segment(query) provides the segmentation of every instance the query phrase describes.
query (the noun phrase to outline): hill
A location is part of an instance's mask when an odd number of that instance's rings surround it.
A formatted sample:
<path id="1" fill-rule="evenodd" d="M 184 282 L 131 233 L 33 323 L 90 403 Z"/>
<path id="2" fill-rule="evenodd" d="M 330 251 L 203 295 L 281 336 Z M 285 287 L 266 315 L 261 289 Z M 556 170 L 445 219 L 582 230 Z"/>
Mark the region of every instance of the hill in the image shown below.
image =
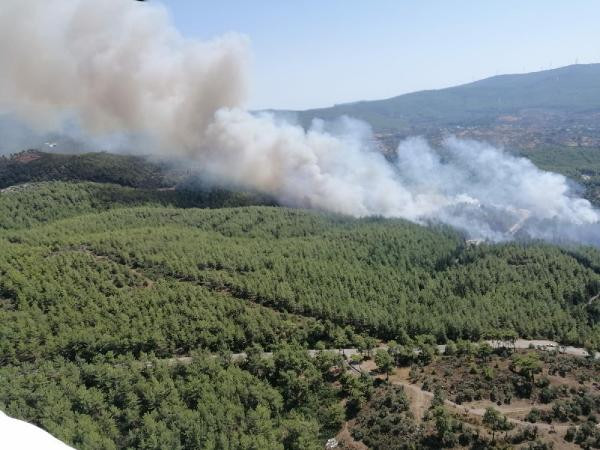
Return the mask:
<path id="1" fill-rule="evenodd" d="M 296 112 L 305 124 L 316 117 L 329 120 L 346 115 L 366 121 L 378 132 L 402 131 L 412 127 L 445 126 L 465 126 L 489 123 L 500 116 L 518 114 L 528 110 L 545 110 L 555 113 L 600 113 L 600 64 L 566 66 L 562 68 L 525 74 L 500 75 L 463 85 L 442 89 L 416 92 L 382 100 L 357 102 L 337 105 L 333 107 Z"/>
<path id="2" fill-rule="evenodd" d="M 204 185 L 202 178 L 144 158 L 105 154 L 60 155 L 29 151 L 0 160 L 0 226 L 0 388 L 0 409 L 13 417 L 32 422 L 78 449 L 183 448 L 320 449 L 332 435 L 375 445 L 379 442 L 420 442 L 423 448 L 456 447 L 456 440 L 484 448 L 491 440 L 487 426 L 476 422 L 475 412 L 465 419 L 455 403 L 451 408 L 410 415 L 411 404 L 402 386 L 427 399 L 426 386 L 438 385 L 448 397 L 492 402 L 522 397 L 540 402 L 552 394 L 558 412 L 542 415 L 530 404 L 526 419 L 561 421 L 563 404 L 569 405 L 568 428 L 587 418 L 588 410 L 574 410 L 577 401 L 596 402 L 592 385 L 597 363 L 560 360 L 559 370 L 575 370 L 566 383 L 586 377 L 585 393 L 569 394 L 555 378 L 546 389 L 520 375 L 511 375 L 507 356 L 497 355 L 480 373 L 470 368 L 442 381 L 435 376 L 474 359 L 476 342 L 492 338 L 547 338 L 592 349 L 600 349 L 600 251 L 592 248 L 563 248 L 540 243 L 471 246 L 459 232 L 445 227 L 424 227 L 402 220 L 374 218 L 359 219 L 276 206 L 267 196 Z M 563 444 L 568 436 L 527 432 L 524 412 L 518 429 L 503 437 L 507 443 L 554 440 Z M 573 165 L 552 155 L 539 162 L 581 175 L 576 166 L 593 162 L 582 152 Z M 363 367 L 352 369 L 339 352 L 320 350 L 347 348 L 364 355 Z M 435 343 L 458 349 L 457 356 L 437 357 Z M 594 427 L 572 432 L 574 441 L 592 439 Z M 375 366 L 382 368 L 388 358 L 392 385 L 387 386 Z M 450 424 L 444 436 L 435 430 L 441 417 Z M 407 379 L 407 364 L 422 367 Z M 389 346 L 373 358 L 373 347 Z M 391 428 L 381 412 L 394 418 Z M 558 363 L 548 361 L 547 373 Z"/>
<path id="3" fill-rule="evenodd" d="M 565 249 L 543 244 L 466 245 L 462 236 L 447 228 L 427 228 L 399 220 L 355 219 L 307 211 L 261 206 L 236 206 L 213 197 L 207 210 L 204 194 L 189 193 L 182 203 L 181 192 L 84 182 L 49 181 L 29 184 L 0 193 L 0 379 L 0 409 L 16 418 L 30 420 L 76 448 L 322 448 L 325 440 L 338 432 L 345 420 L 358 414 L 371 396 L 373 380 L 344 375 L 344 364 L 334 352 L 312 359 L 305 348 L 373 347 L 380 340 L 394 339 L 405 345 L 510 336 L 546 338 L 599 348 L 600 253 L 593 249 Z M 249 360 L 235 363 L 230 353 L 246 351 Z M 260 357 L 262 350 L 275 352 L 266 359 Z"/>
<path id="4" fill-rule="evenodd" d="M 516 151 L 555 148 L 567 149 L 576 147 L 600 150 L 600 64 L 566 66 L 562 68 L 525 74 L 501 75 L 459 86 L 444 89 L 416 92 L 382 100 L 356 102 L 325 108 L 302 111 L 283 111 L 294 117 L 307 128 L 313 119 L 334 120 L 343 115 L 363 120 L 372 126 L 377 140 L 388 151 L 394 151 L 401 140 L 409 136 L 422 135 L 435 144 L 451 134 L 461 138 L 482 140 Z"/>
<path id="5" fill-rule="evenodd" d="M 57 180 L 70 181 L 89 181 L 119 184 L 125 186 L 145 188 L 162 188 L 174 185 L 176 179 L 169 166 L 163 163 L 152 162 L 145 157 L 113 154 L 104 152 L 75 154 L 67 154 L 51 153 L 34 150 L 27 150 L 8 156 L 0 156 L 0 189 L 26 182 Z"/>

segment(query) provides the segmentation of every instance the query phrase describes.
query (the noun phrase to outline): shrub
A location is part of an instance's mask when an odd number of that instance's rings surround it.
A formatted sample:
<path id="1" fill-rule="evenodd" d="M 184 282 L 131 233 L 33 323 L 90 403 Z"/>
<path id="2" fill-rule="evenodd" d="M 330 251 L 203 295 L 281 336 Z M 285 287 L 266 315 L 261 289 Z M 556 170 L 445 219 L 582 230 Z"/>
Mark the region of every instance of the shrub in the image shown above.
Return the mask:
<path id="1" fill-rule="evenodd" d="M 538 422 L 541 418 L 541 412 L 540 410 L 536 408 L 532 408 L 527 415 L 526 414 L 525 420 L 529 422 L 534 423 Z"/>

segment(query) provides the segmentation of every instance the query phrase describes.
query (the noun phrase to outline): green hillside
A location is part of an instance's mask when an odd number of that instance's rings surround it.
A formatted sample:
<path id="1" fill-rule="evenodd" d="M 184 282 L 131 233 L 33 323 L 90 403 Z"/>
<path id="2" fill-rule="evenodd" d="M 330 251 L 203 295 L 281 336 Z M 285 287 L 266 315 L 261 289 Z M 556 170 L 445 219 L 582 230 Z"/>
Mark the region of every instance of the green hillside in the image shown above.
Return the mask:
<path id="1" fill-rule="evenodd" d="M 372 125 L 376 131 L 400 131 L 409 127 L 422 126 L 439 126 L 479 124 L 485 123 L 503 114 L 512 114 L 522 110 L 542 109 L 567 113 L 576 113 L 600 110 L 600 64 L 569 66 L 557 69 L 525 74 L 505 75 L 496 76 L 464 85 L 443 89 L 416 92 L 382 100 L 358 102 L 338 105 L 328 108 L 294 112 L 306 126 L 314 118 L 330 120 L 346 115 L 363 120 Z"/>
<path id="2" fill-rule="evenodd" d="M 355 219 L 306 211 L 264 206 L 216 207 L 220 199 L 234 206 L 238 195 L 212 198 L 206 210 L 204 194 L 188 194 L 183 203 L 177 191 L 162 191 L 105 184 L 55 181 L 29 184 L 0 194 L 0 410 L 34 422 L 77 448 L 319 448 L 364 401 L 368 387 L 336 373 L 336 355 L 309 358 L 302 348 L 363 346 L 374 339 L 444 343 L 450 340 L 471 340 L 504 335 L 556 339 L 566 343 L 600 347 L 600 311 L 598 302 L 589 300 L 600 291 L 600 253 L 594 249 L 563 249 L 543 244 L 466 247 L 462 237 L 450 229 L 426 228 L 400 220 Z M 228 354 L 246 350 L 251 355 L 263 349 L 275 351 L 273 359 L 232 364 Z M 192 364 L 175 365 L 172 358 L 196 354 Z M 239 205 L 261 204 L 252 197 L 243 197 Z"/>
<path id="3" fill-rule="evenodd" d="M 103 153 L 64 154 L 43 152 L 35 150 L 28 150 L 9 156 L 0 156 L 0 189 L 26 182 L 55 180 L 72 181 L 77 180 L 119 184 L 125 186 L 148 188 L 158 188 L 172 186 L 175 182 L 164 164 L 151 162 L 146 158 L 137 156 Z"/>

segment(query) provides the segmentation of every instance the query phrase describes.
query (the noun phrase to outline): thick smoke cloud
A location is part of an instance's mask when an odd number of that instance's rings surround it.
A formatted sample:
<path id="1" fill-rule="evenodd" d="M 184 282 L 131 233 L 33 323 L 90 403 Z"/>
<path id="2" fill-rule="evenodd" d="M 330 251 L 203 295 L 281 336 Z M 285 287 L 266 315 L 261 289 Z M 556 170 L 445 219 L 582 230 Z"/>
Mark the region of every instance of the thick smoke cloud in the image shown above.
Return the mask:
<path id="1" fill-rule="evenodd" d="M 367 125 L 343 117 L 333 124 L 316 121 L 308 130 L 268 114 L 251 114 L 243 109 L 245 88 L 246 39 L 233 34 L 206 43 L 183 38 L 171 24 L 167 12 L 159 5 L 123 0 L 63 0 L 51 2 L 40 0 L 11 0 L 0 4 L 0 113 L 7 111 L 43 131 L 61 130 L 65 122 L 77 122 L 90 138 L 128 135 L 152 145 L 157 153 L 189 157 L 219 179 L 271 193 L 283 203 L 358 216 L 375 215 L 404 218 L 422 223 L 443 222 L 463 229 L 472 237 L 498 241 L 520 236 L 558 240 L 572 240 L 600 244 L 599 213 L 586 201 L 576 196 L 563 176 L 537 170 L 527 159 L 517 158 L 483 144 L 450 139 L 437 151 L 420 139 L 407 140 L 398 147 L 397 160 L 391 163 L 374 148 L 372 135 Z"/>
<path id="2" fill-rule="evenodd" d="M 218 108 L 238 106 L 244 100 L 246 44 L 244 37 L 233 35 L 206 42 L 185 39 L 171 26 L 166 10 L 157 4 L 147 5 L 125 0 L 60 0 L 51 2 L 40 0 L 8 0 L 0 3 L 0 111 L 9 111 L 26 119 L 39 129 L 48 130 L 62 127 L 64 122 L 75 118 L 88 133 L 96 135 L 110 135 L 124 132 L 150 135 L 160 148 L 191 152 L 196 149 L 204 131 Z"/>

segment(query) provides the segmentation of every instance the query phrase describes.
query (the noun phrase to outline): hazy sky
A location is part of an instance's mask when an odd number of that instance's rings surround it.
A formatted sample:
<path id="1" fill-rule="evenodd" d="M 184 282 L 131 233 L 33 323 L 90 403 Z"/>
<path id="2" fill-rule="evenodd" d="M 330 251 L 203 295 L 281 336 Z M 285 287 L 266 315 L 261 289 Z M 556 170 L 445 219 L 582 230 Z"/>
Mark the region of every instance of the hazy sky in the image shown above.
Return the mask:
<path id="1" fill-rule="evenodd" d="M 501 73 L 532 71 L 571 64 L 577 59 L 581 63 L 600 62 L 600 0 L 554 0 L 451 0 L 294 0 L 163 0 L 184 35 L 207 38 L 231 31 L 243 33 L 249 37 L 253 55 L 249 104 L 250 108 L 308 108 L 364 99 L 384 98 L 416 90 L 449 86 Z"/>

